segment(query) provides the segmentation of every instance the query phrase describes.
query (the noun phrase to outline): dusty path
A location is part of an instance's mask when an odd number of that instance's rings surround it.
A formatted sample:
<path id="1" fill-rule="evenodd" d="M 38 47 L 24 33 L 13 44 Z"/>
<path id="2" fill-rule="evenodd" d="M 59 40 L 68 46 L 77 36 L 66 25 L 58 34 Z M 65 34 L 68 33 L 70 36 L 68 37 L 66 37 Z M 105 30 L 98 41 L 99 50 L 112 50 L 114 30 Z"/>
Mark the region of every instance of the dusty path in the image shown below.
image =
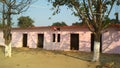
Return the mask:
<path id="1" fill-rule="evenodd" d="M 89 62 L 77 59 L 70 57 L 60 54 L 55 54 L 51 52 L 47 51 L 37 51 L 31 50 L 33 51 L 22 51 L 24 52 L 20 51 L 15 51 L 13 52 L 13 56 L 10 58 L 5 58 L 3 53 L 4 52 L 0 51 L 0 68 L 95 68 L 95 66 L 90 64 Z"/>

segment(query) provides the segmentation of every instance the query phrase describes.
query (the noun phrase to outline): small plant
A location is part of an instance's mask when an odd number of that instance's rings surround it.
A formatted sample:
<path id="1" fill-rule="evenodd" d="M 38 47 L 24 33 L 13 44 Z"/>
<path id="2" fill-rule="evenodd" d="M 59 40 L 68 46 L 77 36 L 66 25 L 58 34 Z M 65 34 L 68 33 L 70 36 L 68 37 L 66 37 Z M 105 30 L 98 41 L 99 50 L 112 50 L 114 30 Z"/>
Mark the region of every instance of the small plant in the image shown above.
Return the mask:
<path id="1" fill-rule="evenodd" d="M 116 63 L 113 62 L 107 62 L 109 63 L 105 63 L 102 67 L 103 68 L 114 68 L 114 64 Z"/>

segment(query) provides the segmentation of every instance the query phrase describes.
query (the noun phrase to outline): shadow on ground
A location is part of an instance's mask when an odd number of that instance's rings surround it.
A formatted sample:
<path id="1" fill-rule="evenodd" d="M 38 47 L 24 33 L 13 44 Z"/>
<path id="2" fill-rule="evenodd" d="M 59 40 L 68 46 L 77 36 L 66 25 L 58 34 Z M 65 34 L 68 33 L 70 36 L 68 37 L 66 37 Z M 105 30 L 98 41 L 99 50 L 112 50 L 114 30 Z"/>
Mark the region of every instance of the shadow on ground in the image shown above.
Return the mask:
<path id="1" fill-rule="evenodd" d="M 48 51 L 53 53 L 56 54 L 61 54 L 68 57 L 74 58 L 80 60 L 86 61 L 90 63 L 90 67 L 92 65 L 96 65 L 96 68 L 120 68 L 120 58 L 119 60 L 120 56 L 119 54 L 105 54 L 101 53 L 100 56 L 100 62 L 91 62 L 93 53 L 84 52 L 78 51 Z"/>
<path id="2" fill-rule="evenodd" d="M 120 56 L 119 54 L 100 54 L 100 62 L 91 62 L 92 57 L 93 53 L 84 52 L 78 51 L 56 51 L 46 50 L 38 48 L 36 49 L 22 48 L 14 48 L 12 49 L 13 51 L 12 50 L 13 55 L 21 53 L 21 52 L 26 54 L 27 53 L 34 55 L 41 53 L 39 54 L 43 53 L 41 54 L 49 54 L 47 53 L 57 55 L 62 55 L 76 59 L 85 61 L 89 63 L 88 67 L 92 68 L 90 67 L 96 65 L 96 68 L 120 68 L 120 58 L 119 60 Z M 4 47 L 0 47 L 0 51 L 3 52 L 4 55 Z M 112 67 L 109 67 L 110 66 Z"/>

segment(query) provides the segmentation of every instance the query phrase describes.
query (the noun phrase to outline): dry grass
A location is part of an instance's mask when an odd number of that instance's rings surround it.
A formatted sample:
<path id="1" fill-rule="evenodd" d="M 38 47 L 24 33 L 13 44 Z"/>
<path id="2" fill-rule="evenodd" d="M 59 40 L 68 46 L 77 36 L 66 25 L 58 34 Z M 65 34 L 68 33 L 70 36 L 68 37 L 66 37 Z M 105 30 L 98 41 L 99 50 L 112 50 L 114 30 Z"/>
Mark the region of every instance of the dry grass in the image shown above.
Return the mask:
<path id="1" fill-rule="evenodd" d="M 14 56 L 20 53 L 25 54 L 37 55 L 38 54 L 50 55 L 48 56 L 52 55 L 56 56 L 54 55 L 61 55 L 72 58 L 79 60 L 81 60 L 89 63 L 88 66 L 89 68 L 93 68 L 91 66 L 95 64 L 96 66 L 96 68 L 120 68 L 120 55 L 116 54 L 101 54 L 100 61 L 100 63 L 96 65 L 94 62 L 91 62 L 92 56 L 94 54 L 86 52 L 74 51 L 54 51 L 41 49 L 37 48 L 37 49 L 21 48 L 13 48 L 13 52 L 12 50 L 13 53 L 13 57 L 16 57 Z M 2 52 L 3 54 L 3 47 L 0 47 L 0 54 Z M 16 65 L 19 66 L 19 64 Z"/>
<path id="2" fill-rule="evenodd" d="M 100 56 L 100 63 L 99 61 L 98 66 L 95 67 L 99 68 L 120 68 L 120 54 L 105 54 L 101 53 Z M 53 53 L 56 54 L 60 54 L 70 57 L 80 60 L 86 61 L 91 63 L 92 64 L 95 62 L 91 62 L 93 53 L 86 52 L 76 51 L 48 51 Z"/>

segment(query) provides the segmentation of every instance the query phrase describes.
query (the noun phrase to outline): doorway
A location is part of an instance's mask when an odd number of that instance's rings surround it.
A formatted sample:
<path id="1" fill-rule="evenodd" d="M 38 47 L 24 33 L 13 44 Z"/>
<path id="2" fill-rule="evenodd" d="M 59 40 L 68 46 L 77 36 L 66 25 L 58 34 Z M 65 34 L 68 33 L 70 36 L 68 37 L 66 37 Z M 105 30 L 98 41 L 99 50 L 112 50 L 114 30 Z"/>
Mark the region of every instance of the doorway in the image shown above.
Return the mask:
<path id="1" fill-rule="evenodd" d="M 95 37 L 93 33 L 91 35 L 91 52 L 95 51 L 94 50 L 94 39 Z M 102 54 L 102 35 L 101 33 L 100 40 L 100 51 Z"/>
<path id="2" fill-rule="evenodd" d="M 36 45 L 40 48 L 43 48 L 44 38 L 44 34 L 38 34 L 38 44 Z"/>
<path id="3" fill-rule="evenodd" d="M 27 47 L 27 34 L 23 34 L 23 47 Z"/>
<path id="4" fill-rule="evenodd" d="M 73 50 L 79 50 L 79 34 L 71 34 L 70 45 L 70 49 Z"/>

